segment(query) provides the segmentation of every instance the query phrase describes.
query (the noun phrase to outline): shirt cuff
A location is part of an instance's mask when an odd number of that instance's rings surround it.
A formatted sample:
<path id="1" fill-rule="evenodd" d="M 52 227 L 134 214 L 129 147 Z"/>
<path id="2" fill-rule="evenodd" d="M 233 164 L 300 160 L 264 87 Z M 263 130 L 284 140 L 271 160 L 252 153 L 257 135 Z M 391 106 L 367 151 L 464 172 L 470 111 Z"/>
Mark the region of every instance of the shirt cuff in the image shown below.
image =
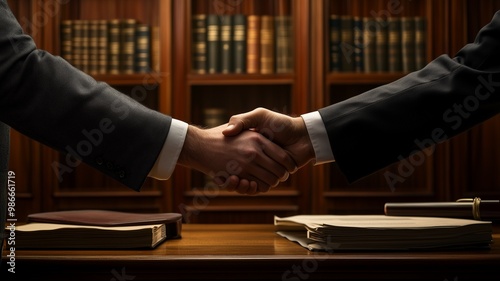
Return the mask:
<path id="1" fill-rule="evenodd" d="M 332 162 L 335 160 L 330 144 L 327 132 L 321 116 L 318 111 L 302 114 L 301 116 L 305 124 L 312 144 L 314 149 L 316 158 L 315 161 L 315 165 L 317 165 Z"/>
<path id="2" fill-rule="evenodd" d="M 156 161 L 148 176 L 154 178 L 161 180 L 166 180 L 170 178 L 174 170 L 177 163 L 178 158 L 183 147 L 188 128 L 188 124 L 176 119 L 172 119 L 172 120 L 168 135 L 161 151 L 160 152 Z"/>

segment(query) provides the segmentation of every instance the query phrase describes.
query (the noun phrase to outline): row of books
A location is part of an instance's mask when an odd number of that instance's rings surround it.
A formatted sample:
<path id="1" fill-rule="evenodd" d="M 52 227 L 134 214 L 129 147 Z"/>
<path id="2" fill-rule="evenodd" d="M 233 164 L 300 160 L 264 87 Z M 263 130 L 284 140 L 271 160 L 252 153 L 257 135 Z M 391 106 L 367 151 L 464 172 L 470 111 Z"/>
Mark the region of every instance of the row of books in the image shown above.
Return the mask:
<path id="1" fill-rule="evenodd" d="M 335 72 L 410 72 L 422 68 L 426 63 L 425 39 L 426 35 L 426 19 L 422 17 L 391 17 L 387 18 L 359 17 L 347 15 L 331 15 L 329 21 L 330 33 L 329 39 L 330 71 Z"/>
<path id="2" fill-rule="evenodd" d="M 202 14 L 197 14 L 193 16 L 192 41 L 192 71 L 199 74 L 214 73 L 259 73 L 263 74 L 280 73 L 291 73 L 293 69 L 292 34 L 291 16 L 250 15 L 236 14 L 232 15 Z"/>
<path id="3" fill-rule="evenodd" d="M 115 19 L 113 20 L 64 20 L 61 24 L 61 56 L 76 67 L 90 74 L 129 74 L 134 73 L 149 72 L 156 67 L 154 63 L 158 61 L 159 47 L 158 29 L 145 24 L 140 23 L 134 19 Z"/>

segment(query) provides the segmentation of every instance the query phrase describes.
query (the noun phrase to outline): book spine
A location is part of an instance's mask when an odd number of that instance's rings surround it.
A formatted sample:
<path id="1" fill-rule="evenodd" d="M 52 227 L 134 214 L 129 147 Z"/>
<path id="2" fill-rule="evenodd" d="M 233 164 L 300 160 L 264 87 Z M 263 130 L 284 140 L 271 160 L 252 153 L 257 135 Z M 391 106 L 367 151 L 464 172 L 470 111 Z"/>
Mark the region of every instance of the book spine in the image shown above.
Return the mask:
<path id="1" fill-rule="evenodd" d="M 81 49 L 81 70 L 87 73 L 89 72 L 89 21 L 87 20 L 82 20 L 82 24 L 81 26 L 82 30 Z"/>
<path id="2" fill-rule="evenodd" d="M 220 50 L 221 58 L 221 72 L 226 74 L 233 72 L 232 60 L 233 48 L 233 44 L 232 40 L 233 36 L 233 15 L 220 15 L 221 28 L 220 26 L 221 36 Z"/>
<path id="3" fill-rule="evenodd" d="M 72 39 L 73 53 L 72 58 L 73 64 L 76 68 L 81 69 L 82 69 L 82 35 L 83 37 L 82 28 L 82 21 L 80 20 L 74 20 L 73 23 L 73 35 Z"/>
<path id="4" fill-rule="evenodd" d="M 247 73 L 251 73 L 251 74 L 260 72 L 260 16 L 256 15 L 249 15 L 247 19 L 248 26 L 247 33 Z"/>
<path id="5" fill-rule="evenodd" d="M 292 38 L 292 29 L 291 16 L 287 15 L 280 15 L 275 17 L 276 43 L 276 73 L 291 73 L 293 70 Z"/>
<path id="6" fill-rule="evenodd" d="M 415 70 L 415 22 L 414 18 L 410 17 L 401 17 L 402 39 L 402 67 L 404 72 L 410 72 Z"/>
<path id="7" fill-rule="evenodd" d="M 388 71 L 393 72 L 398 72 L 402 71 L 402 65 L 401 42 L 401 22 L 400 18 L 390 17 L 388 20 L 388 47 L 389 45 L 388 52 Z"/>
<path id="8" fill-rule="evenodd" d="M 135 48 L 135 69 L 134 67 L 135 72 L 140 73 L 151 72 L 151 30 L 149 25 L 143 24 L 139 24 L 136 26 L 135 39 L 136 37 Z"/>
<path id="9" fill-rule="evenodd" d="M 92 74 L 98 74 L 99 50 L 98 44 L 99 36 L 98 24 L 97 20 L 92 20 L 90 21 L 89 22 L 89 73 Z"/>
<path id="10" fill-rule="evenodd" d="M 341 28 L 341 42 L 340 46 L 341 56 L 341 70 L 345 72 L 354 71 L 354 57 L 353 59 L 354 51 L 353 20 L 352 16 L 341 16 L 340 18 L 341 24 L 340 22 Z"/>
<path id="11" fill-rule="evenodd" d="M 376 22 L 372 19 L 368 17 L 363 17 L 363 41 L 364 49 L 363 53 L 364 59 L 364 72 L 367 73 L 376 72 L 376 40 L 375 41 L 376 33 Z"/>
<path id="12" fill-rule="evenodd" d="M 423 68 L 426 64 L 426 48 L 425 42 L 426 32 L 426 22 L 424 18 L 420 17 L 416 17 L 415 20 L 415 69 L 417 70 Z"/>
<path id="13" fill-rule="evenodd" d="M 216 73 L 220 72 L 220 61 L 219 63 L 220 55 L 220 47 L 219 49 L 220 41 L 220 30 L 219 19 L 218 15 L 214 14 L 209 14 L 207 17 L 207 61 L 208 73 Z"/>
<path id="14" fill-rule="evenodd" d="M 329 29 L 330 41 L 330 65 L 329 69 L 333 72 L 337 72 L 341 70 L 341 54 L 340 50 L 341 38 L 341 28 L 340 15 L 330 15 L 329 20 L 329 25 L 330 31 Z"/>
<path id="15" fill-rule="evenodd" d="M 357 72 L 363 72 L 364 70 L 364 62 L 363 51 L 364 47 L 363 42 L 363 21 L 361 17 L 355 17 L 353 18 L 354 30 L 354 71 Z"/>
<path id="16" fill-rule="evenodd" d="M 121 45 L 120 54 L 121 58 L 120 62 L 121 66 L 120 68 L 122 73 L 129 74 L 134 73 L 134 64 L 135 60 L 134 56 L 135 48 L 135 44 L 136 38 L 135 40 L 136 19 L 127 19 L 122 22 L 121 31 Z"/>
<path id="17" fill-rule="evenodd" d="M 273 16 L 263 15 L 261 18 L 260 43 L 261 52 L 260 55 L 260 73 L 267 74 L 274 73 L 275 60 L 274 47 L 275 44 L 274 39 L 274 21 Z"/>
<path id="18" fill-rule="evenodd" d="M 246 73 L 246 52 L 247 42 L 246 37 L 247 39 L 246 32 L 247 28 L 246 19 L 245 15 L 241 14 L 234 14 L 234 22 L 233 45 L 233 51 L 234 73 Z"/>
<path id="19" fill-rule="evenodd" d="M 108 31 L 108 22 L 105 20 L 99 20 L 98 23 L 98 73 L 103 74 L 108 73 L 108 42 L 109 38 Z"/>
<path id="20" fill-rule="evenodd" d="M 151 58 L 152 70 L 156 72 L 160 72 L 161 67 L 160 66 L 161 59 L 160 44 L 160 28 L 157 26 L 152 26 L 151 29 Z"/>
<path id="21" fill-rule="evenodd" d="M 109 23 L 109 52 L 108 50 L 109 55 L 108 59 L 109 73 L 112 74 L 119 74 L 120 72 L 120 20 L 111 20 Z"/>
<path id="22" fill-rule="evenodd" d="M 73 60 L 72 55 L 73 51 L 72 46 L 72 39 L 73 35 L 72 26 L 72 21 L 70 20 L 63 20 L 61 23 L 61 57 L 63 58 L 71 64 L 73 64 Z"/>
<path id="23" fill-rule="evenodd" d="M 193 35 L 192 42 L 193 47 L 192 48 L 193 55 L 192 56 L 192 66 L 193 72 L 200 74 L 205 74 L 207 71 L 207 14 L 198 14 L 193 16 L 193 27 L 192 31 Z"/>
<path id="24" fill-rule="evenodd" d="M 387 72 L 388 70 L 388 28 L 387 26 L 388 24 L 386 20 L 382 18 L 376 18 L 377 25 L 376 38 L 376 72 Z"/>

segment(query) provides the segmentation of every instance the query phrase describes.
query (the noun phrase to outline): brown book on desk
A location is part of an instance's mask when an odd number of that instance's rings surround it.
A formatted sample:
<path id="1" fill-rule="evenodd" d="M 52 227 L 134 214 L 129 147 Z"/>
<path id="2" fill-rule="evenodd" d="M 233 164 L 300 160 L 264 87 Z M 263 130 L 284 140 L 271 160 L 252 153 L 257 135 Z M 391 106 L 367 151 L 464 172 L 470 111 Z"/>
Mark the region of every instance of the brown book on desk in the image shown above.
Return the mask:
<path id="1" fill-rule="evenodd" d="M 133 213 L 103 210 L 76 210 L 72 211 L 64 211 L 29 214 L 27 224 L 16 227 L 16 248 L 47 249 L 47 248 L 104 249 L 154 248 L 165 239 L 181 238 L 182 215 L 177 213 Z"/>
<path id="2" fill-rule="evenodd" d="M 284 218 L 275 217 L 275 223 L 277 234 L 290 240 L 298 243 L 302 246 L 312 251 L 375 250 L 396 250 L 400 251 L 417 250 L 435 250 L 481 248 L 488 248 L 492 240 L 492 222 L 451 218 L 425 217 L 402 217 L 379 215 L 298 215 Z"/>

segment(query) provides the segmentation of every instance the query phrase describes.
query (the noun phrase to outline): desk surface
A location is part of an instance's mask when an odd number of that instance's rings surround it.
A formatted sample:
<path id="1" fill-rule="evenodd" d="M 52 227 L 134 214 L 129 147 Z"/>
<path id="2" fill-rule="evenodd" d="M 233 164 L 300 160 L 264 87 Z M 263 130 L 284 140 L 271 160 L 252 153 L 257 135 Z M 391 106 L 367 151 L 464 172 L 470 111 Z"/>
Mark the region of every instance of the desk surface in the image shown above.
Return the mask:
<path id="1" fill-rule="evenodd" d="M 5 272 L 10 266 L 5 263 L 6 252 L 3 253 L 2 276 L 12 277 L 41 280 L 240 280 L 416 280 L 487 280 L 489 275 L 494 281 L 500 277 L 500 233 L 496 227 L 492 248 L 487 250 L 448 251 L 430 252 L 345 252 L 323 253 L 311 252 L 294 243 L 276 234 L 272 225 L 249 225 L 233 224 L 229 225 L 185 224 L 182 231 L 184 238 L 165 241 L 155 249 L 145 250 L 19 250 L 15 252 L 15 274 Z"/>

